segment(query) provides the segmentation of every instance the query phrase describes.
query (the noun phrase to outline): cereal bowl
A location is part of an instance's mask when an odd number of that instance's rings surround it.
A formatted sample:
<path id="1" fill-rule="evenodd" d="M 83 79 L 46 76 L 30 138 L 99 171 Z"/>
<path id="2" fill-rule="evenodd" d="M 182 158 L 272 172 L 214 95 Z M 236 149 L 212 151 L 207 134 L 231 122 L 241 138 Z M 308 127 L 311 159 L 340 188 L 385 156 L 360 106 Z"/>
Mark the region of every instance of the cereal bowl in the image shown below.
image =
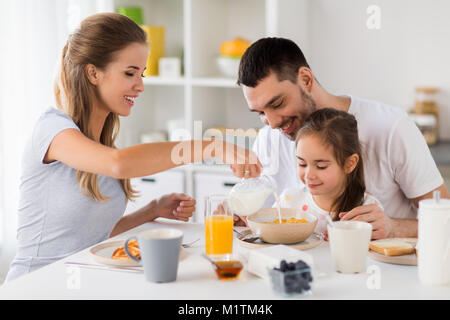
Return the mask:
<path id="1" fill-rule="evenodd" d="M 288 219 L 292 218 L 299 219 L 306 219 L 308 222 L 288 223 L 275 223 L 273 222 L 279 218 L 277 208 L 265 208 L 247 217 L 247 223 L 253 233 L 259 235 L 262 240 L 268 243 L 277 244 L 291 244 L 300 242 L 306 240 L 313 232 L 318 222 L 317 217 L 312 214 L 295 209 L 289 208 L 281 208 L 281 219 Z"/>

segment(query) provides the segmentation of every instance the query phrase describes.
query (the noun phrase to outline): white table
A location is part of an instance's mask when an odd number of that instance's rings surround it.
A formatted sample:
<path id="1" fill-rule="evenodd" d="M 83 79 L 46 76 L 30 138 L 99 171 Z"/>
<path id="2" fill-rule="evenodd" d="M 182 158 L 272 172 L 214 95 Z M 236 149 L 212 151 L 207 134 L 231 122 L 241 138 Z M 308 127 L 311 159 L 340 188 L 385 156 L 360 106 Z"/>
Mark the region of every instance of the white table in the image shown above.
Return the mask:
<path id="1" fill-rule="evenodd" d="M 143 225 L 108 240 L 124 239 L 148 228 L 171 227 L 178 228 L 184 232 L 184 243 L 200 237 L 202 239 L 193 247 L 184 249 L 188 256 L 180 262 L 176 283 L 151 283 L 146 281 L 143 274 L 130 273 L 80 268 L 63 264 L 67 261 L 90 263 L 96 263 L 87 249 L 0 286 L 0 299 L 117 299 L 212 300 L 259 300 L 286 299 L 273 292 L 268 280 L 259 278 L 248 272 L 245 267 L 237 281 L 219 281 L 211 265 L 201 255 L 204 249 L 203 224 L 175 223 L 165 220 L 161 220 Z M 322 275 L 315 278 L 312 288 L 312 295 L 292 298 L 293 299 L 365 299 L 373 300 L 382 299 L 450 299 L 450 286 L 425 286 L 420 284 L 417 274 L 417 267 L 388 264 L 367 258 L 368 270 L 378 270 L 380 277 L 380 288 L 374 288 L 370 279 L 374 274 L 365 273 L 348 275 L 337 273 L 333 269 L 328 242 L 324 242 L 317 247 L 306 251 L 314 257 L 314 265 Z M 241 247 L 235 240 L 235 250 L 254 250 Z"/>

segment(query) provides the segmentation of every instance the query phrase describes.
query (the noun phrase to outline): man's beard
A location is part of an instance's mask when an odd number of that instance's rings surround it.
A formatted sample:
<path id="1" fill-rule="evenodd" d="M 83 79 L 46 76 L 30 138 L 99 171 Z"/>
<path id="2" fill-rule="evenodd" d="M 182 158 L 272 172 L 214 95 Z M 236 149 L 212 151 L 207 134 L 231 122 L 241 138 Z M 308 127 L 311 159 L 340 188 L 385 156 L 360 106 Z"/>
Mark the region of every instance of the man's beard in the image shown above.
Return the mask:
<path id="1" fill-rule="evenodd" d="M 317 110 L 316 104 L 314 100 L 299 86 L 303 108 L 301 108 L 301 112 L 294 118 L 297 119 L 299 123 L 299 127 L 297 131 L 291 135 L 284 135 L 291 140 L 295 141 L 298 132 L 304 125 L 305 121 L 309 116 L 312 113 Z M 281 128 L 284 124 L 283 124 L 279 127 Z"/>

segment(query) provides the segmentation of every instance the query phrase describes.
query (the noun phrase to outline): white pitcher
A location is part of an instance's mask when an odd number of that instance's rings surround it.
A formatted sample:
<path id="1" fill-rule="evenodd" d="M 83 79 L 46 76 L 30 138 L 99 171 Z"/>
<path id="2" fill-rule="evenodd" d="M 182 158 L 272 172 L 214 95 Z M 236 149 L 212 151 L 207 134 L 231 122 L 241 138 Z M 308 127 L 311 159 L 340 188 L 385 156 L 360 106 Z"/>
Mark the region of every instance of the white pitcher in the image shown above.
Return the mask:
<path id="1" fill-rule="evenodd" d="M 418 273 L 420 281 L 424 284 L 435 285 L 446 285 L 450 284 L 450 199 L 441 199 L 437 190 L 433 199 L 427 199 L 419 202 L 418 241 L 417 247 L 418 249 Z"/>
<path id="2" fill-rule="evenodd" d="M 269 176 L 261 176 L 256 178 L 243 179 L 231 189 L 229 196 L 231 207 L 234 212 L 241 216 L 247 216 L 256 212 L 263 207 L 264 203 L 270 195 L 276 195 L 276 190 L 277 186 L 275 180 Z"/>

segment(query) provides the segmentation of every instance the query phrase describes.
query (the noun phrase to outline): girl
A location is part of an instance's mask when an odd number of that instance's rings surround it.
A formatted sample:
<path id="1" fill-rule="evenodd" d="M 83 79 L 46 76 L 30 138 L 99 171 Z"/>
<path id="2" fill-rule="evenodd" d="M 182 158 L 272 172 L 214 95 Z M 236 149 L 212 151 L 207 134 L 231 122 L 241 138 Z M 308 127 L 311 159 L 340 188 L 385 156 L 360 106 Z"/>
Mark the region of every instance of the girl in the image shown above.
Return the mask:
<path id="1" fill-rule="evenodd" d="M 30 140 L 25 149 L 22 168 L 17 239 L 18 249 L 7 276 L 7 281 L 29 272 L 158 217 L 187 221 L 195 208 L 195 200 L 184 194 L 174 194 L 163 196 L 132 214 L 123 216 L 127 201 L 137 196 L 130 184 L 130 178 L 154 174 L 182 164 L 198 161 L 213 157 L 230 164 L 239 163 L 240 168 L 254 174 L 260 170 L 260 164 L 248 165 L 257 158 L 252 152 L 220 141 L 190 141 L 142 144 L 118 150 L 114 144 L 119 128 L 119 116 L 128 116 L 136 98 L 144 89 L 142 78 L 149 52 L 145 32 L 130 19 L 120 14 L 104 13 L 88 17 L 68 39 L 62 53 L 61 69 L 54 90 L 57 109 L 49 108 L 37 121 Z"/>
<path id="2" fill-rule="evenodd" d="M 315 231 L 323 234 L 326 230 L 326 215 L 330 215 L 333 221 L 339 220 L 343 214 L 358 206 L 375 203 L 382 207 L 378 200 L 366 192 L 363 171 L 363 163 L 357 128 L 357 123 L 353 115 L 346 112 L 328 108 L 323 108 L 312 113 L 305 121 L 304 125 L 297 134 L 296 141 L 296 155 L 298 166 L 298 174 L 305 187 L 300 188 L 285 189 L 279 198 L 281 207 L 298 208 L 303 211 L 307 211 L 317 216 L 319 220 Z"/>

